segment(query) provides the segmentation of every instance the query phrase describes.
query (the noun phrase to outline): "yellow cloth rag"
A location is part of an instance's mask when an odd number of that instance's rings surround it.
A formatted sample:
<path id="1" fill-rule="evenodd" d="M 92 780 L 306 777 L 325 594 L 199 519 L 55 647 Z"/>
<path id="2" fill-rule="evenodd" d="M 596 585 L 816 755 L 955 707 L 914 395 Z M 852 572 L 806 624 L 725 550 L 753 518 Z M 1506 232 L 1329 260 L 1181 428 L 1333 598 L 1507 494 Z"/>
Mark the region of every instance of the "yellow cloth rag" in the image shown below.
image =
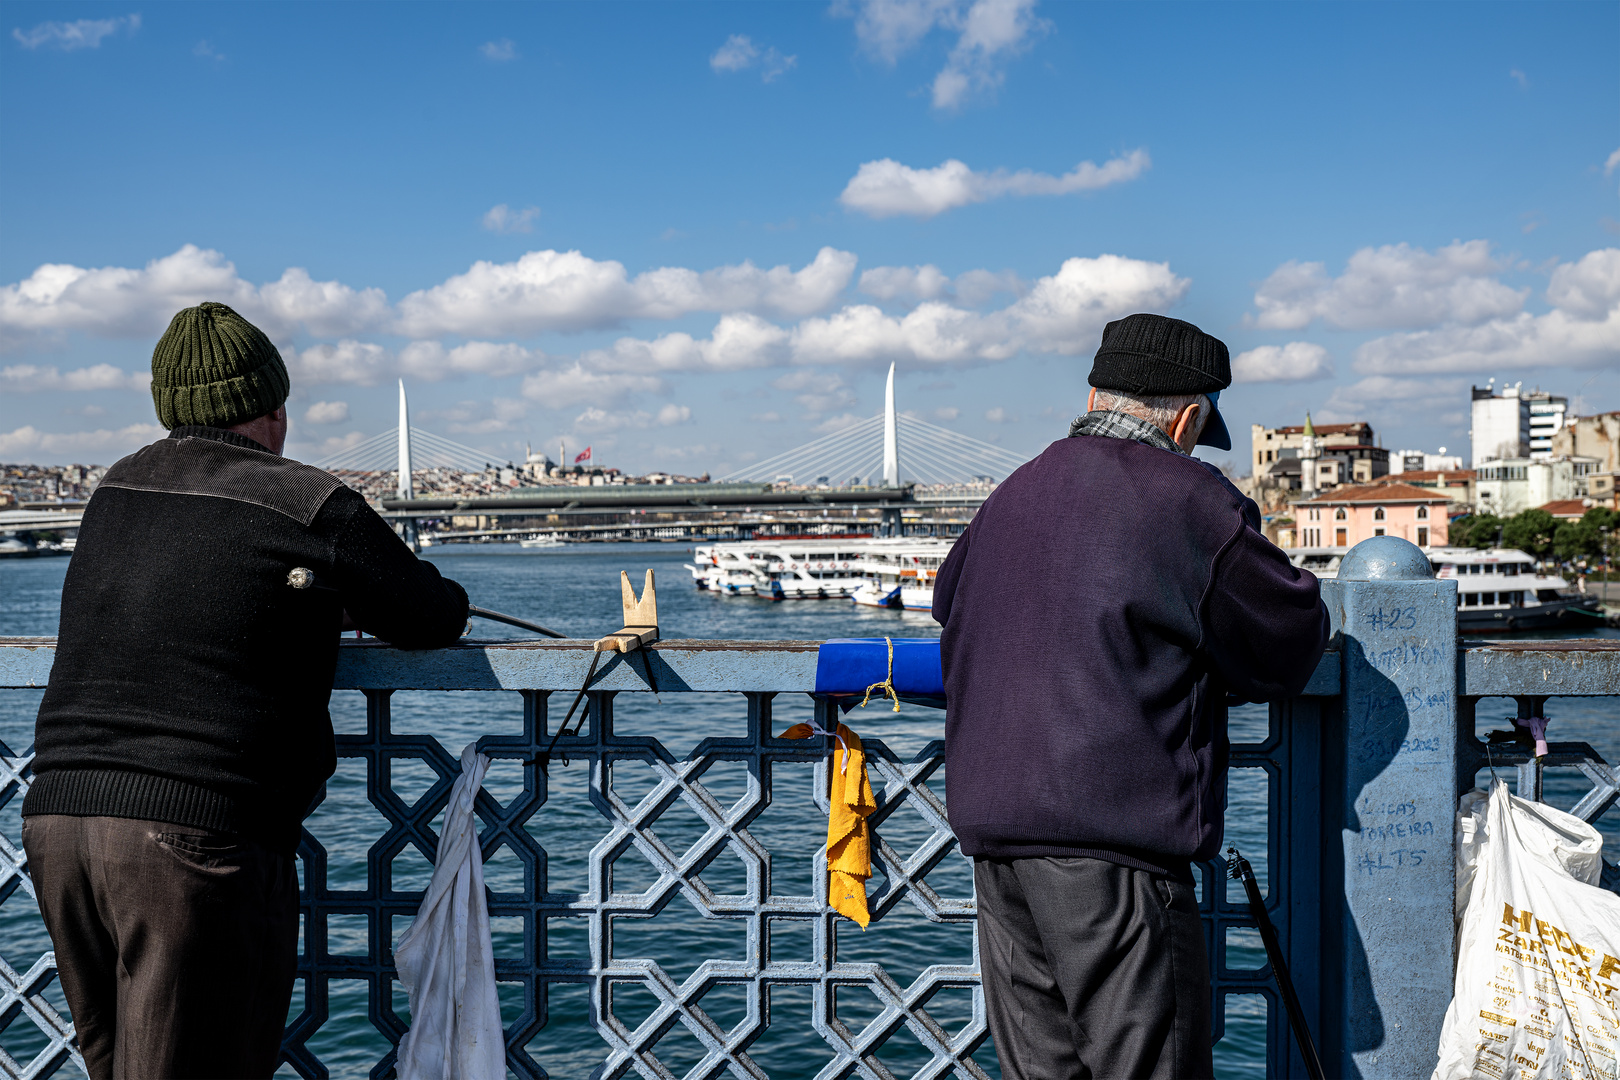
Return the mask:
<path id="1" fill-rule="evenodd" d="M 840 723 L 837 727 L 837 739 L 829 766 L 830 782 L 827 851 L 829 872 L 828 895 L 831 907 L 865 928 L 870 920 L 864 883 L 871 877 L 871 850 L 870 831 L 866 819 L 877 808 L 869 781 L 861 741 L 851 729 Z M 811 725 L 802 723 L 790 727 L 781 737 L 791 739 L 806 738 L 818 732 Z"/>

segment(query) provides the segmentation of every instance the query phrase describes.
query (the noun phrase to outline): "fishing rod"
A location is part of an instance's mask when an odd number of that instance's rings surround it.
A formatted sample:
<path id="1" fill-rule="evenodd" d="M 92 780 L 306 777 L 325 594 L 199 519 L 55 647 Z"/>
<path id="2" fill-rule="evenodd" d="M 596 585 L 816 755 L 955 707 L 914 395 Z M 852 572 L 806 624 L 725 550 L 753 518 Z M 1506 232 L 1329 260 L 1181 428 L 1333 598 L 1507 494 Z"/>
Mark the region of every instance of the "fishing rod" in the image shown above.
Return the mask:
<path id="1" fill-rule="evenodd" d="M 541 634 L 548 637 L 559 639 L 564 639 L 568 636 L 552 630 L 533 622 L 480 607 L 469 605 L 468 611 L 469 615 L 507 624 Z"/>
<path id="2" fill-rule="evenodd" d="M 469 615 L 507 624 L 558 639 L 565 639 L 567 635 L 552 630 L 534 622 L 469 604 L 468 611 Z M 287 584 L 295 589 L 302 590 L 314 589 L 325 592 L 338 592 L 334 586 L 321 582 L 314 571 L 305 567 L 294 567 L 287 575 Z"/>
<path id="3" fill-rule="evenodd" d="M 1229 846 L 1228 870 L 1231 878 L 1244 883 L 1251 913 L 1256 923 L 1285 1007 L 1296 1042 L 1310 1080 L 1325 1080 L 1325 1074 L 1292 981 L 1278 938 L 1266 912 L 1264 901 L 1250 863 L 1235 848 Z"/>

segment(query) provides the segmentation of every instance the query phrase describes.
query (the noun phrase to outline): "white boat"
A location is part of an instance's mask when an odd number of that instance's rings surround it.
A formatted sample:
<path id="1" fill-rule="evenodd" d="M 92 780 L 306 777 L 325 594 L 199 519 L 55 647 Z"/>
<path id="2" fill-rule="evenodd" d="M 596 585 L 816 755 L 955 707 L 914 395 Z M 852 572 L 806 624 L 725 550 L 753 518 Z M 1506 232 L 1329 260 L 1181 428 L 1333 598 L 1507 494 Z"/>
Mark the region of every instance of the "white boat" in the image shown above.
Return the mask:
<path id="1" fill-rule="evenodd" d="M 1461 633 L 1471 634 L 1541 629 L 1579 629 L 1600 625 L 1605 616 L 1598 598 L 1570 591 L 1569 584 L 1562 576 L 1542 572 L 1531 556 L 1521 550 L 1500 548 L 1482 549 L 1445 547 L 1427 551 L 1437 578 L 1458 582 L 1458 628 Z"/>
<path id="2" fill-rule="evenodd" d="M 949 554 L 954 541 L 939 539 L 905 539 L 884 547 L 869 550 L 862 564 L 865 581 L 852 597 L 856 604 L 908 610 L 932 611 L 934 580 L 940 566 Z"/>
<path id="3" fill-rule="evenodd" d="M 694 549 L 694 562 L 686 565 L 698 588 L 728 595 L 751 595 L 778 600 L 847 598 L 864 582 L 859 566 L 866 546 L 875 542 L 868 538 L 766 538 L 699 546 Z"/>
<path id="4" fill-rule="evenodd" d="M 565 546 L 565 542 L 552 533 L 520 540 L 519 545 L 524 548 L 553 548 Z"/>

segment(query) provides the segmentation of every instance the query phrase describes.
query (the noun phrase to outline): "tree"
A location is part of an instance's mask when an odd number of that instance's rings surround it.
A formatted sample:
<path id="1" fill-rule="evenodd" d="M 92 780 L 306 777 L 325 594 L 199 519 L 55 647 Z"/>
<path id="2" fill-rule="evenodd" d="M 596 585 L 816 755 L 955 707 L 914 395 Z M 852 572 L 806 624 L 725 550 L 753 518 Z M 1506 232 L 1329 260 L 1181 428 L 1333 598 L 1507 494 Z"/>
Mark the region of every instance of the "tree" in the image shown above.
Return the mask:
<path id="1" fill-rule="evenodd" d="M 1559 521 L 1545 510 L 1537 508 L 1526 510 L 1508 519 L 1503 525 L 1503 546 L 1522 550 L 1538 558 L 1544 557 L 1552 551 Z"/>
<path id="2" fill-rule="evenodd" d="M 1603 507 L 1593 507 L 1588 509 L 1579 521 L 1561 523 L 1555 535 L 1553 548 L 1560 559 L 1572 560 L 1584 557 L 1599 558 L 1604 555 L 1605 529 L 1612 535 L 1620 521 L 1620 513 Z"/>
<path id="3" fill-rule="evenodd" d="M 1567 520 L 1559 523 L 1554 535 L 1553 550 L 1559 560 L 1569 562 L 1594 553 L 1597 546 L 1597 530 L 1584 528 L 1584 522 Z"/>
<path id="4" fill-rule="evenodd" d="M 1488 548 L 1495 545 L 1498 531 L 1503 525 L 1501 518 L 1488 514 L 1476 514 L 1458 519 L 1450 525 L 1448 535 L 1452 546 Z"/>

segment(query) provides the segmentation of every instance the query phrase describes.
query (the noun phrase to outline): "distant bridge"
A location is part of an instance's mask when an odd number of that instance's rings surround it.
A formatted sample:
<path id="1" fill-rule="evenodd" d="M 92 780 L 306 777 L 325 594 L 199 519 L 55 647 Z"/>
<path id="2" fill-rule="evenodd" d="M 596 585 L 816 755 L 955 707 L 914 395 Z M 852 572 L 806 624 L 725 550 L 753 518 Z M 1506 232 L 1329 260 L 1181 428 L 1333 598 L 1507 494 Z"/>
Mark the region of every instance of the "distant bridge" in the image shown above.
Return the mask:
<path id="1" fill-rule="evenodd" d="M 0 511 L 0 533 L 9 533 L 21 531 L 46 531 L 79 527 L 82 520 L 83 507 L 60 510 L 14 510 Z"/>

